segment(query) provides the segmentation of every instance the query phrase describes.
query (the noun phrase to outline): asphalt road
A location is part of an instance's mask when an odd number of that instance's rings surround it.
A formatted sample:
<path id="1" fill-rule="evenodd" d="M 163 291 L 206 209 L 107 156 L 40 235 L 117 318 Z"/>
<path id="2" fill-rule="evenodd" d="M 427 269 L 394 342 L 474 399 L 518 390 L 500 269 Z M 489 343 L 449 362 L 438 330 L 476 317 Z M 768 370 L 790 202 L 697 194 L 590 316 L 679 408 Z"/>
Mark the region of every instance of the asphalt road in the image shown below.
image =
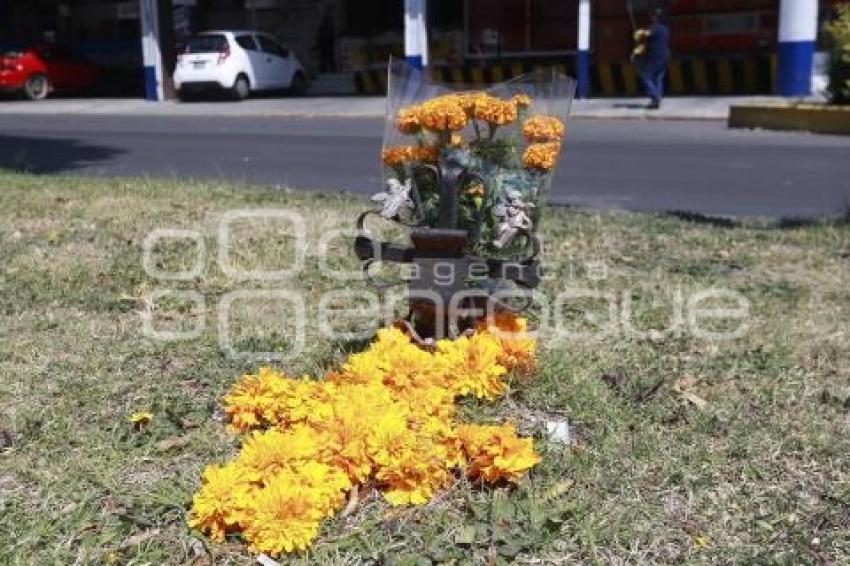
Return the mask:
<path id="1" fill-rule="evenodd" d="M 711 215 L 756 215 L 806 217 L 844 213 L 850 206 L 850 138 L 806 134 L 728 130 L 719 122 L 623 121 L 574 120 L 569 124 L 565 155 L 552 188 L 552 203 L 647 211 L 685 210 Z M 0 115 L 0 166 L 37 172 L 119 176 L 184 177 L 238 180 L 310 190 L 345 190 L 369 194 L 380 188 L 378 159 L 384 122 L 375 119 L 206 117 L 28 116 Z"/>

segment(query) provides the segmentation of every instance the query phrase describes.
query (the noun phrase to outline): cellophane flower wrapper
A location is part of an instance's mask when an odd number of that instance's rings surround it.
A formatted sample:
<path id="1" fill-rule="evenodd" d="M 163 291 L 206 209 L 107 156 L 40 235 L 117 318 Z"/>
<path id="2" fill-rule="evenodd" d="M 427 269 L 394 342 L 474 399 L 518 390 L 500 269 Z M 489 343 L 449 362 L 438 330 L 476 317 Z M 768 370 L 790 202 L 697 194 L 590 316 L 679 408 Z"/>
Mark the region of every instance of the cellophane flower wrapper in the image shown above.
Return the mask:
<path id="1" fill-rule="evenodd" d="M 427 75 L 401 61 L 393 60 L 389 69 L 386 119 L 381 160 L 385 186 L 399 188 L 406 185 L 401 197 L 408 196 L 407 204 L 385 209 L 384 216 L 411 226 L 467 230 L 470 252 L 486 257 L 516 258 L 526 256 L 540 223 L 541 210 L 546 200 L 563 146 L 575 85 L 572 79 L 553 70 L 542 70 L 485 88 L 455 90 L 431 82 Z M 457 192 L 457 226 L 439 225 L 438 214 L 441 196 L 434 168 L 446 160 L 458 163 L 470 174 L 464 175 Z M 388 201 L 391 191 L 377 198 Z"/>

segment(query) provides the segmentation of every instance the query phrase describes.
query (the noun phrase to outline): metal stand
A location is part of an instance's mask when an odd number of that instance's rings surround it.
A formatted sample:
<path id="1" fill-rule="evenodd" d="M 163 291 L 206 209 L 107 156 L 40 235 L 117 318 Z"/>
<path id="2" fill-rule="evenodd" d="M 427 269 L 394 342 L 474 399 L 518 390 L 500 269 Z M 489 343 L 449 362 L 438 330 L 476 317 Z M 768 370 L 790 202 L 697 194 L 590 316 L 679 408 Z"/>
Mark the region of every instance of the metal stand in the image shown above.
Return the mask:
<path id="1" fill-rule="evenodd" d="M 457 228 L 459 189 L 471 179 L 481 182 L 487 192 L 485 180 L 449 159 L 437 165 L 422 165 L 417 171 L 429 170 L 435 175 L 440 194 L 437 228 L 410 225 L 395 219 L 399 223 L 410 227 L 411 246 L 376 241 L 363 226 L 367 215 L 379 213 L 372 210 L 362 213 L 357 222 L 358 235 L 355 240 L 355 253 L 362 262 L 367 281 L 378 289 L 404 284 L 408 286 L 409 312 L 403 324 L 416 342 L 425 347 L 433 347 L 434 341 L 446 337 L 455 338 L 474 329 L 477 324 L 491 313 L 503 311 L 519 312 L 529 307 L 532 301 L 527 292 L 537 287 L 540 281 L 539 242 L 532 234 L 522 233 L 528 242 L 525 257 L 511 260 L 481 257 L 468 253 L 471 234 Z M 372 278 L 368 269 L 377 262 L 403 263 L 411 266 L 410 277 L 404 280 L 380 282 Z M 520 304 L 509 303 L 501 296 L 496 287 L 509 281 L 524 292 Z M 475 240 L 479 237 L 484 214 L 482 209 L 472 236 Z M 421 206 L 421 199 L 418 190 L 414 185 L 414 202 Z"/>

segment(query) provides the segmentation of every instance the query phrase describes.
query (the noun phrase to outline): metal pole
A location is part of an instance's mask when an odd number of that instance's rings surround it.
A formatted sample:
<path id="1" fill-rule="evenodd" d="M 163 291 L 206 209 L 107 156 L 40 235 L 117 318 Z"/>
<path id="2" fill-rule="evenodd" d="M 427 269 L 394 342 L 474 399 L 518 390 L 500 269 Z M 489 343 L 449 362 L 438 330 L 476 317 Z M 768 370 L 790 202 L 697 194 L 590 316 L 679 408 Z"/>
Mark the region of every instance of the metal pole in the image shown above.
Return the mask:
<path id="1" fill-rule="evenodd" d="M 404 26 L 405 48 L 405 59 L 412 66 L 422 70 L 424 61 L 422 48 L 423 44 L 427 43 L 424 15 L 423 11 L 425 0 L 405 0 Z"/>
<path id="2" fill-rule="evenodd" d="M 590 0 L 579 0 L 578 13 L 578 30 L 576 58 L 577 94 L 578 98 L 587 98 L 590 91 L 590 56 L 589 56 L 591 32 L 591 7 Z"/>
<path id="3" fill-rule="evenodd" d="M 145 99 L 152 101 L 160 101 L 164 100 L 163 89 L 163 65 L 159 39 L 159 31 L 158 4 L 157 0 L 140 0 L 140 8 L 141 44 L 143 61 L 145 88 Z"/>
<path id="4" fill-rule="evenodd" d="M 809 96 L 812 90 L 812 72 L 818 21 L 818 0 L 780 0 L 778 39 L 777 93 L 783 96 Z"/>

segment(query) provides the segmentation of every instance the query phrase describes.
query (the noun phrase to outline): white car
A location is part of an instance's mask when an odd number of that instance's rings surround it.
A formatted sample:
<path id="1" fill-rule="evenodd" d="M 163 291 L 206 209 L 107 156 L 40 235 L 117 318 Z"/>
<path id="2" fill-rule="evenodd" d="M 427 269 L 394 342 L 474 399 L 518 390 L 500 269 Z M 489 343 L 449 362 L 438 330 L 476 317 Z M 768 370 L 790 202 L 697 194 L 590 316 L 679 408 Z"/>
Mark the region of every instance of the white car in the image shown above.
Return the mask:
<path id="1" fill-rule="evenodd" d="M 287 89 L 296 94 L 302 94 L 308 86 L 305 71 L 295 55 L 269 34 L 250 30 L 235 31 L 212 31 L 201 33 L 190 38 L 178 56 L 173 78 L 175 87 L 181 99 L 186 99 L 201 91 L 216 89 L 226 89 L 236 100 L 246 99 L 252 92 L 276 89 Z"/>

